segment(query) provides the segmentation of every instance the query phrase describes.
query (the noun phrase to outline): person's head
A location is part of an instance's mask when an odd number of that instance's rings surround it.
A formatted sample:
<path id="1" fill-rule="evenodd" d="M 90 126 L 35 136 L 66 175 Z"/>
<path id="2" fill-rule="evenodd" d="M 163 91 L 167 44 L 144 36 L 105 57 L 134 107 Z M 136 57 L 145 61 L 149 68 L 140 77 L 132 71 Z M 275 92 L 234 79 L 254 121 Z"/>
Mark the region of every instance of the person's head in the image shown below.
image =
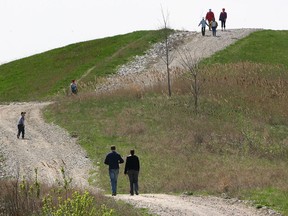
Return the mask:
<path id="1" fill-rule="evenodd" d="M 21 112 L 21 114 L 23 117 L 26 113 L 27 112 Z"/>
<path id="2" fill-rule="evenodd" d="M 133 149 L 131 149 L 130 152 L 131 155 L 134 155 L 135 154 L 135 150 Z"/>
<path id="3" fill-rule="evenodd" d="M 213 9 L 209 9 L 209 12 L 213 11 L 211 10 Z"/>
<path id="4" fill-rule="evenodd" d="M 76 82 L 74 81 L 76 80 L 72 80 L 72 83 Z"/>
<path id="5" fill-rule="evenodd" d="M 111 151 L 115 151 L 116 150 L 116 146 L 114 145 L 111 146 Z"/>
<path id="6" fill-rule="evenodd" d="M 225 9 L 225 8 L 223 8 L 222 10 L 224 13 Z"/>

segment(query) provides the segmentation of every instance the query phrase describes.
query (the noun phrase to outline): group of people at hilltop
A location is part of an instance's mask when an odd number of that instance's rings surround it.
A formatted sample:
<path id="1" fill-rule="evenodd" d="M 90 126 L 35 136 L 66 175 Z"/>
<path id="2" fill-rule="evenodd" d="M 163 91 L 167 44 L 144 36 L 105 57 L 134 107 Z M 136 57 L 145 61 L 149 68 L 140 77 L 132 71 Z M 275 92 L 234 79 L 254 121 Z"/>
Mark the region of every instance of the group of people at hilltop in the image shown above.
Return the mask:
<path id="1" fill-rule="evenodd" d="M 215 18 L 214 13 L 210 8 L 209 11 L 207 13 L 205 18 L 203 17 L 198 26 L 202 25 L 201 26 L 201 31 L 203 36 L 205 36 L 205 31 L 207 25 L 209 27 L 209 31 L 212 31 L 212 35 L 215 36 L 216 36 L 216 30 L 218 26 L 218 24 Z M 225 10 L 225 8 L 223 8 L 222 11 L 219 16 L 219 20 L 221 21 L 221 30 L 224 31 L 226 30 L 226 25 L 227 13 Z"/>

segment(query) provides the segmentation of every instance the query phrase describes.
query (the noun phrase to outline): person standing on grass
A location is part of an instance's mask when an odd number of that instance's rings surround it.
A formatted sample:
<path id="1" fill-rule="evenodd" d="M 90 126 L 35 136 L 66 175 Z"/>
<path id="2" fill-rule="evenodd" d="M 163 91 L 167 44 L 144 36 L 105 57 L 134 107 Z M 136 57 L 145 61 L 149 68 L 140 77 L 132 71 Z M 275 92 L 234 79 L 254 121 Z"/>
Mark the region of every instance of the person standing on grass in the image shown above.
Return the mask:
<path id="1" fill-rule="evenodd" d="M 209 31 L 211 31 L 211 24 L 210 26 L 211 21 L 215 18 L 214 14 L 210 8 L 206 15 L 206 17 L 205 17 L 209 24 Z"/>
<path id="2" fill-rule="evenodd" d="M 225 32 L 226 25 L 227 13 L 225 12 L 225 8 L 223 8 L 221 13 L 220 14 L 219 19 L 221 22 L 221 30 L 223 31 L 224 30 Z"/>
<path id="3" fill-rule="evenodd" d="M 209 26 L 204 18 L 205 17 L 203 17 L 198 26 L 202 25 L 201 26 L 202 37 L 203 36 L 205 36 L 205 31 L 207 25 L 209 28 Z"/>
<path id="4" fill-rule="evenodd" d="M 131 151 L 130 149 L 130 154 L 131 155 L 127 156 L 126 160 L 124 173 L 125 175 L 128 174 L 130 185 L 130 195 L 134 196 L 134 191 L 137 196 L 139 194 L 138 181 L 138 177 L 140 169 L 140 165 L 139 158 L 135 155 L 135 151 L 132 149 Z"/>
<path id="5" fill-rule="evenodd" d="M 212 35 L 216 37 L 216 30 L 218 26 L 218 24 L 216 20 L 215 21 L 215 17 L 211 22 L 210 24 L 212 29 Z"/>
<path id="6" fill-rule="evenodd" d="M 109 175 L 111 184 L 112 196 L 116 196 L 117 192 L 117 182 L 119 171 L 119 164 L 124 163 L 124 161 L 120 154 L 119 155 L 116 151 L 116 147 L 114 145 L 112 146 L 111 147 L 111 152 L 107 154 L 105 159 L 104 163 L 109 166 Z"/>
<path id="7" fill-rule="evenodd" d="M 26 112 L 21 112 L 21 115 L 18 121 L 17 128 L 18 126 L 18 131 L 17 136 L 18 140 L 19 138 L 22 133 L 22 139 L 24 139 L 25 133 L 25 116 Z"/>
<path id="8" fill-rule="evenodd" d="M 78 91 L 78 89 L 77 85 L 76 80 L 72 80 L 70 86 L 72 96 L 73 95 L 77 95 Z"/>

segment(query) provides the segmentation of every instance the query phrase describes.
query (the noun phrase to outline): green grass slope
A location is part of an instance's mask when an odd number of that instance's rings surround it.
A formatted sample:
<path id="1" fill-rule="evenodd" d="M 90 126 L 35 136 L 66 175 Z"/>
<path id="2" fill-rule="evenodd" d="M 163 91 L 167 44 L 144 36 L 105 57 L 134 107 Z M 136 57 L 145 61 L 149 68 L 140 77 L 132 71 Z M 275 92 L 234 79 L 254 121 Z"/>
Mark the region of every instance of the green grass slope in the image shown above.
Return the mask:
<path id="1" fill-rule="evenodd" d="M 83 79 L 83 82 L 96 79 L 95 77 L 103 76 L 114 73 L 117 66 L 125 63 L 133 56 L 140 55 L 154 43 L 160 40 L 163 35 L 160 31 L 140 31 L 127 34 L 84 42 L 74 44 L 11 62 L 0 66 L 0 101 L 22 101 L 43 100 L 68 87 L 72 79 L 79 79 L 87 70 L 92 69 L 90 73 Z"/>
<path id="2" fill-rule="evenodd" d="M 287 59 L 288 53 L 288 42 L 287 44 L 288 32 L 286 31 L 280 31 L 267 30 L 255 32 L 248 37 L 241 40 L 230 46 L 226 49 L 214 55 L 212 58 L 208 59 L 207 63 L 227 63 L 245 61 L 268 64 L 282 64 L 286 67 L 288 67 L 288 63 Z"/>

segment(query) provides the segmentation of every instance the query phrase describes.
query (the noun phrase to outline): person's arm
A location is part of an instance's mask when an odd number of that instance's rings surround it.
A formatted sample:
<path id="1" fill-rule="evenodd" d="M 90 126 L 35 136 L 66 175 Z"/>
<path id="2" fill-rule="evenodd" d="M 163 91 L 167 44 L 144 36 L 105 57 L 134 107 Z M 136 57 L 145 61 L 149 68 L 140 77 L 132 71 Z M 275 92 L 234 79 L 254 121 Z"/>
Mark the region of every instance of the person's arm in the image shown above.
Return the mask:
<path id="1" fill-rule="evenodd" d="M 109 162 L 108 155 L 107 155 L 104 161 L 104 164 L 109 165 Z"/>
<path id="2" fill-rule="evenodd" d="M 119 159 L 118 160 L 119 164 L 125 163 L 124 162 L 124 161 L 120 154 L 119 155 Z"/>
<path id="3" fill-rule="evenodd" d="M 140 161 L 138 157 L 137 156 L 137 161 L 138 171 L 140 171 Z"/>
<path id="4" fill-rule="evenodd" d="M 128 166 L 128 158 L 127 156 L 126 161 L 124 170 L 124 174 L 127 174 Z"/>

